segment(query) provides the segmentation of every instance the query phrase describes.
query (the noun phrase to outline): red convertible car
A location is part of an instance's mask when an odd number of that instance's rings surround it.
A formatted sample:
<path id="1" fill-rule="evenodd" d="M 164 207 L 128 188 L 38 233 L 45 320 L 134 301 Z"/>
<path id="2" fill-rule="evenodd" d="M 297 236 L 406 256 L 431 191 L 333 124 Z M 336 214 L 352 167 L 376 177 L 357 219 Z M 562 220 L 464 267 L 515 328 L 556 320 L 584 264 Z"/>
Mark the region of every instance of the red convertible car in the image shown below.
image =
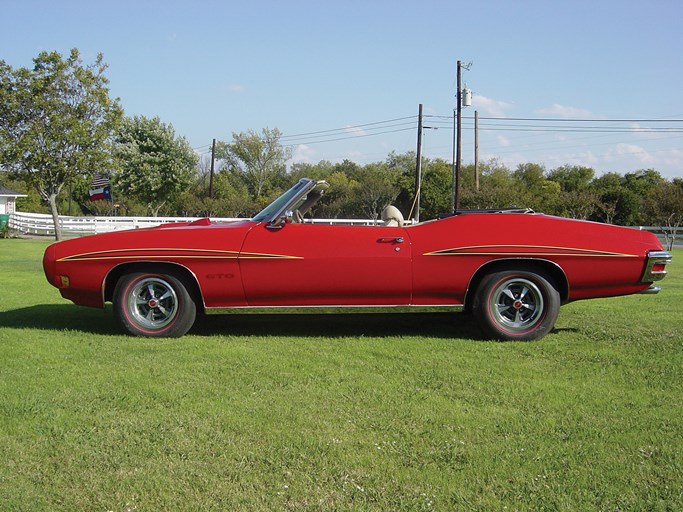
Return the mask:
<path id="1" fill-rule="evenodd" d="M 80 305 L 102 308 L 111 300 L 116 318 L 128 333 L 144 336 L 182 336 L 192 327 L 197 313 L 337 311 L 350 307 L 354 311 L 471 311 L 487 337 L 508 340 L 540 339 L 553 328 L 561 305 L 575 300 L 660 291 L 653 283 L 663 278 L 671 258 L 652 233 L 597 223 L 564 219 L 519 209 L 467 211 L 416 224 L 405 224 L 396 207 L 385 208 L 381 225 L 322 224 L 303 217 L 327 189 L 327 182 L 302 179 L 252 219 L 222 223 L 205 220 L 90 236 L 54 243 L 46 249 L 43 265 L 47 280 L 60 290 L 62 296 Z"/>

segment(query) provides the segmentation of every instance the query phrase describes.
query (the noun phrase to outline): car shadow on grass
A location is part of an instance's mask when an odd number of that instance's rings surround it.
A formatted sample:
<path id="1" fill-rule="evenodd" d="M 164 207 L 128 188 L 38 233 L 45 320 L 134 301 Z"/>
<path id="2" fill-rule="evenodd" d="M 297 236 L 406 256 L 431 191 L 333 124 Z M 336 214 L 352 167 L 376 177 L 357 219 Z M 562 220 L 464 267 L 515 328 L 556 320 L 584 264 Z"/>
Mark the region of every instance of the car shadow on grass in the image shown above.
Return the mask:
<path id="1" fill-rule="evenodd" d="M 438 338 L 454 338 L 482 340 L 481 333 L 469 315 L 454 313 L 427 313 L 393 314 L 380 313 L 364 314 L 341 314 L 254 314 L 198 315 L 194 325 L 188 334 L 199 336 L 257 336 L 324 337 L 337 338 L 366 336 L 370 337 L 415 336 Z M 107 305 L 104 310 L 82 307 L 69 304 L 42 304 L 0 312 L 0 327 L 82 332 L 100 335 L 122 335 L 122 331 L 114 319 L 111 305 Z"/>
<path id="2" fill-rule="evenodd" d="M 69 304 L 41 304 L 0 312 L 0 327 L 37 329 L 44 330 L 70 330 L 80 332 L 96 334 L 119 334 L 120 332 L 116 325 L 110 307 L 104 310 L 82 307 Z"/>
<path id="3" fill-rule="evenodd" d="M 226 335 L 249 336 L 331 337 L 336 338 L 365 336 L 374 337 L 403 336 L 418 336 L 440 338 L 482 339 L 480 331 L 468 315 L 452 313 L 430 313 L 388 314 L 384 313 L 356 314 L 341 313 L 336 314 L 249 314 L 216 315 L 200 316 L 189 334 L 201 336 Z"/>

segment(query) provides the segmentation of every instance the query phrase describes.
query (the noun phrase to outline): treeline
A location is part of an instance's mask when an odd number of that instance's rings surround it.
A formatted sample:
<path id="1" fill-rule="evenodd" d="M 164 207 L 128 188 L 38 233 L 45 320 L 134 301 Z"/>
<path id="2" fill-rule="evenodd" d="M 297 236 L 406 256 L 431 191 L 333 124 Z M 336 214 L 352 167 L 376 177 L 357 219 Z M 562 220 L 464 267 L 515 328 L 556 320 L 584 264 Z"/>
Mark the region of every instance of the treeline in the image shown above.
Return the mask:
<path id="1" fill-rule="evenodd" d="M 265 135 L 236 134 L 233 143 L 219 142 L 219 155 L 211 184 L 210 163 L 207 159 L 198 162 L 182 189 L 172 195 L 167 187 L 165 201 L 152 205 L 131 191 L 131 177 L 123 171 L 111 174 L 114 202 L 88 200 L 89 179 L 75 180 L 70 189 L 65 188 L 59 201 L 60 211 L 77 215 L 152 215 L 204 217 L 250 217 L 302 177 L 327 180 L 331 186 L 327 194 L 312 213 L 316 218 L 377 218 L 386 204 L 396 205 L 407 218 L 415 218 L 415 153 L 391 154 L 383 161 L 362 165 L 350 161 L 286 164 L 287 152 L 277 145 L 278 132 L 264 130 Z M 528 207 L 552 215 L 624 225 L 679 226 L 683 218 L 683 178 L 668 180 L 652 168 L 623 174 L 611 173 L 599 175 L 590 167 L 566 165 L 549 170 L 536 163 L 521 164 L 512 170 L 494 159 L 479 165 L 479 189 L 475 184 L 475 171 L 473 163 L 461 168 L 460 208 Z M 452 210 L 452 164 L 442 159 L 423 159 L 420 220 L 427 220 Z M 4 185 L 30 195 L 19 203 L 20 210 L 47 211 L 37 194 L 21 182 L 4 176 Z M 262 145 L 247 157 L 248 141 Z M 269 160 L 266 145 L 281 152 Z M 269 162 L 269 165 L 253 166 L 254 162 Z M 269 133 L 277 136 L 267 144 Z"/>

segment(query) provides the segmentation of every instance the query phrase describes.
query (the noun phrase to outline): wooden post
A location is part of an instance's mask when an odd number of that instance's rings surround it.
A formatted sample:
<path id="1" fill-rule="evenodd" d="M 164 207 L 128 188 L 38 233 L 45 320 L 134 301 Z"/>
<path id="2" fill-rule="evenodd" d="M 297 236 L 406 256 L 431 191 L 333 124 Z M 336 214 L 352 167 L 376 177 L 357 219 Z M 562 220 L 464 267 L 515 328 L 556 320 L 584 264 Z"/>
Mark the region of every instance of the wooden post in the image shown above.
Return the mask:
<path id="1" fill-rule="evenodd" d="M 462 93 L 461 84 L 461 62 L 459 59 L 457 62 L 457 138 L 456 155 L 455 178 L 455 188 L 454 207 L 453 214 L 457 211 L 459 207 L 460 183 L 460 168 L 462 143 L 461 130 Z"/>
<path id="2" fill-rule="evenodd" d="M 479 174 L 478 159 L 478 111 L 475 110 L 475 132 L 474 136 L 475 150 L 474 161 L 475 179 L 476 191 L 478 192 L 480 188 Z"/>
<path id="3" fill-rule="evenodd" d="M 215 156 L 216 140 L 214 137 L 212 144 L 211 160 L 210 171 L 209 194 L 209 198 L 213 198 L 213 186 L 214 168 Z"/>
<path id="4" fill-rule="evenodd" d="M 421 158 L 422 149 L 423 113 L 423 104 L 419 104 L 418 124 L 417 143 L 416 168 L 415 191 L 415 200 L 414 205 L 415 213 L 414 218 L 416 222 L 419 222 L 420 212 L 420 203 L 421 187 L 422 157 Z"/>

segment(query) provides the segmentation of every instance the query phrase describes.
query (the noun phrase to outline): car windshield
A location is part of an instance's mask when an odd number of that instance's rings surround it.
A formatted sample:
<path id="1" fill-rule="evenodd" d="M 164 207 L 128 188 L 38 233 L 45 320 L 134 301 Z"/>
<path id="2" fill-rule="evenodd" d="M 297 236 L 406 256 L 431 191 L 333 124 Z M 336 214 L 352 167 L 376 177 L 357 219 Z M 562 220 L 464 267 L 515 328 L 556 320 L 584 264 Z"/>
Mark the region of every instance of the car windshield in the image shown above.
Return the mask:
<path id="1" fill-rule="evenodd" d="M 272 220 L 273 217 L 280 212 L 305 188 L 311 183 L 311 180 L 303 179 L 296 184 L 251 219 L 256 222 L 267 220 Z"/>

